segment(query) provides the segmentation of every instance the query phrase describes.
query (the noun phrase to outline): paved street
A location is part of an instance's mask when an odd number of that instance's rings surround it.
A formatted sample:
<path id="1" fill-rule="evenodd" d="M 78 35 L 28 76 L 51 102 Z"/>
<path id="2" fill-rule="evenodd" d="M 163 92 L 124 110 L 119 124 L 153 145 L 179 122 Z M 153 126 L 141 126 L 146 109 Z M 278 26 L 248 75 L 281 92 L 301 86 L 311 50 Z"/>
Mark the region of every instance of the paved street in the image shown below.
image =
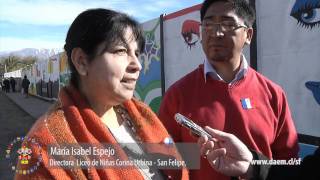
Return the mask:
<path id="1" fill-rule="evenodd" d="M 9 179 L 13 179 L 13 173 L 8 166 L 8 162 L 5 158 L 5 151 L 7 148 L 8 144 L 12 141 L 17 137 L 25 136 L 37 118 L 47 110 L 51 103 L 33 97 L 25 98 L 19 93 L 10 93 L 6 94 L 0 90 L 0 124 L 1 122 L 0 131 L 0 179 L 3 180 Z"/>

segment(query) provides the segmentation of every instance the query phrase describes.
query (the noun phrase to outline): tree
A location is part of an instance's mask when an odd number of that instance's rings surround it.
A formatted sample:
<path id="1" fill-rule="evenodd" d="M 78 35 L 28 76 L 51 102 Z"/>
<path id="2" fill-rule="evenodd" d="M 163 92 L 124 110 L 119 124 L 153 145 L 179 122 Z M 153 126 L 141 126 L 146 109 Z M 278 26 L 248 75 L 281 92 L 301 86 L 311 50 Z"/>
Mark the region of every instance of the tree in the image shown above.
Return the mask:
<path id="1" fill-rule="evenodd" d="M 0 60 L 0 74 L 4 74 L 5 72 L 5 66 L 8 73 L 9 72 L 13 71 L 18 70 L 25 67 L 25 66 L 34 64 L 38 59 L 37 58 L 37 57 L 32 56 L 22 57 L 12 55 L 5 57 L 2 57 Z"/>

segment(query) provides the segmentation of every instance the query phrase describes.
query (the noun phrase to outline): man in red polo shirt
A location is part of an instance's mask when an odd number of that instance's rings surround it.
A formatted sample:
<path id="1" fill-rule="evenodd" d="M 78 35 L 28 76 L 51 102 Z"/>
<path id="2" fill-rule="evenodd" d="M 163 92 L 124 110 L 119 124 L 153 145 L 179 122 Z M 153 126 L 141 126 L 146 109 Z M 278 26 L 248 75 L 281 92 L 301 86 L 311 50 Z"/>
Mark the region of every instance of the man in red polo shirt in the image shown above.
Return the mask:
<path id="1" fill-rule="evenodd" d="M 247 147 L 260 153 L 271 159 L 289 159 L 298 155 L 298 146 L 297 135 L 286 98 L 282 88 L 248 66 L 246 59 L 242 53 L 243 49 L 246 44 L 250 44 L 253 32 L 252 25 L 255 18 L 254 10 L 250 7 L 247 0 L 205 0 L 201 9 L 201 22 L 202 44 L 203 50 L 206 56 L 204 63 L 171 86 L 166 93 L 161 105 L 159 112 L 159 116 L 168 130 L 171 134 L 176 142 L 196 142 L 198 139 L 190 135 L 189 131 L 179 126 L 174 119 L 174 115 L 178 112 L 193 120 L 202 127 L 207 126 L 229 133 L 233 134 L 239 138 Z M 190 170 L 190 179 L 217 179 L 221 180 L 230 178 L 218 172 L 212 168 L 206 159 L 202 158 L 200 170 Z"/>

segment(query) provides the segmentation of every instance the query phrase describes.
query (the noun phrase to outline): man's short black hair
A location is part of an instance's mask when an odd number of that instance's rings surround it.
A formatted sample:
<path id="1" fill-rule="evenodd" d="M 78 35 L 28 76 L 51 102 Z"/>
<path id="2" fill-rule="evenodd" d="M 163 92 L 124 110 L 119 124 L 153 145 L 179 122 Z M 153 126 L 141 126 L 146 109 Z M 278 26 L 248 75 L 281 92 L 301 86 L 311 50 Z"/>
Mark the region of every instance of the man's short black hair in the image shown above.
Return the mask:
<path id="1" fill-rule="evenodd" d="M 201 20 L 202 22 L 207 10 L 213 3 L 221 1 L 224 2 L 228 2 L 232 3 L 234 9 L 237 16 L 243 19 L 246 26 L 252 27 L 253 24 L 255 20 L 255 11 L 250 4 L 248 0 L 205 0 L 202 5 L 200 12 L 201 18 Z"/>

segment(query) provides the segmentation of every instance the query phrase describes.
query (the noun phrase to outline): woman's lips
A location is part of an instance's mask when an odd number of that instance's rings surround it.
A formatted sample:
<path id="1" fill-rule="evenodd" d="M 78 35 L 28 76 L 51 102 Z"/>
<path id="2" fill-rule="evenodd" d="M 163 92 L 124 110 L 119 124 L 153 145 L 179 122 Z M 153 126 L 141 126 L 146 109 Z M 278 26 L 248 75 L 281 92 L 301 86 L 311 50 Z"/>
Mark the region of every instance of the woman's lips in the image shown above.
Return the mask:
<path id="1" fill-rule="evenodd" d="M 135 89 L 135 87 L 137 79 L 131 78 L 127 78 L 129 79 L 125 78 L 121 80 L 121 83 L 129 89 L 131 90 Z"/>

